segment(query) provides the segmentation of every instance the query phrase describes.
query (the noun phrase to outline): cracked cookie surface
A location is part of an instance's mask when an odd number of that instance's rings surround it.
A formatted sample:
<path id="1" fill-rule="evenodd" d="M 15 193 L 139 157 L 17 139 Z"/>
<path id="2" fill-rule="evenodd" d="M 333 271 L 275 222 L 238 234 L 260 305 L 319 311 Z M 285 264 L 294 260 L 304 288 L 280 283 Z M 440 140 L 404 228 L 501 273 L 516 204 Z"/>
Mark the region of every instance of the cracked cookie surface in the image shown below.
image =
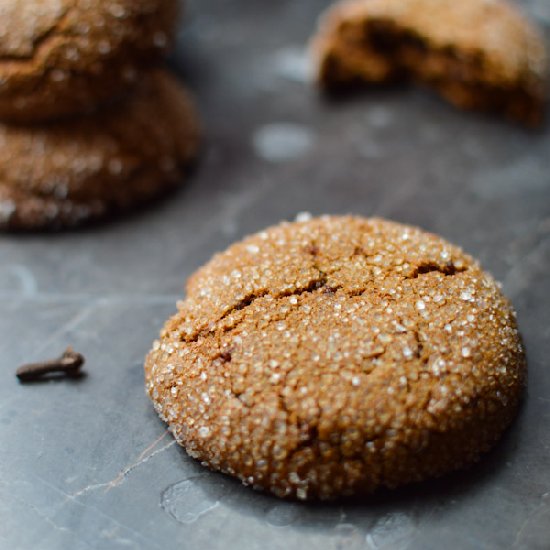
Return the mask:
<path id="1" fill-rule="evenodd" d="M 0 5 L 0 17 L 3 27 L 0 37 L 0 119 L 18 122 L 37 122 L 90 111 L 131 89 L 141 78 L 144 71 L 163 56 L 173 41 L 178 11 L 178 0 L 46 0 L 42 1 L 12 0 Z"/>
<path id="2" fill-rule="evenodd" d="M 248 238 L 217 255 L 187 282 L 187 298 L 178 304 L 178 313 L 169 319 L 145 361 L 146 387 L 156 409 L 189 454 L 212 468 L 235 476 L 256 488 L 268 490 L 278 496 L 305 499 L 329 499 L 417 481 L 467 466 L 498 439 L 515 415 L 527 371 L 513 310 L 495 282 L 472 258 L 440 238 L 408 226 L 377 219 L 350 217 L 323 217 L 304 222 L 284 223 Z"/>
<path id="3" fill-rule="evenodd" d="M 197 153 L 199 138 L 198 120 L 190 98 L 173 76 L 161 69 L 146 75 L 131 98 L 95 115 L 81 117 L 41 126 L 0 126 L 0 230 L 43 230 L 68 228 L 115 214 L 151 199 L 182 183 L 185 179 L 187 167 Z"/>
<path id="4" fill-rule="evenodd" d="M 542 35 L 514 6 L 503 0 L 411 0 L 346 0 L 331 7 L 323 18 L 319 31 L 312 43 L 319 85 L 331 90 L 358 85 L 375 84 L 404 80 L 417 81 L 433 89 L 454 105 L 463 108 L 497 113 L 530 126 L 539 125 L 543 118 L 547 87 L 548 60 Z"/>

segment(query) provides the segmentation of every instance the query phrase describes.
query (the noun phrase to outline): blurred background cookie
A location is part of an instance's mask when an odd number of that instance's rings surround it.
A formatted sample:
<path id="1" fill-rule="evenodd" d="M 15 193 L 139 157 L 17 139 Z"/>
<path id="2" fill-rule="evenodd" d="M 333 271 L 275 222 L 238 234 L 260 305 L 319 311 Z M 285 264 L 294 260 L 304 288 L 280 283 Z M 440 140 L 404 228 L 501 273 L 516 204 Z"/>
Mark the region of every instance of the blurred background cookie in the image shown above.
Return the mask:
<path id="1" fill-rule="evenodd" d="M 198 146 L 198 123 L 196 113 L 186 92 L 168 72 L 158 69 L 144 78 L 133 95 L 126 100 L 88 116 L 83 116 L 41 126 L 0 126 L 0 228 L 16 230 L 55 229 L 74 226 L 127 209 L 161 194 L 184 181 L 186 168 L 196 155 Z"/>
<path id="2" fill-rule="evenodd" d="M 439 237 L 416 228 L 382 220 L 353 217 L 324 217 L 298 223 L 283 223 L 243 240 L 217 255 L 188 281 L 186 299 L 178 304 L 178 313 L 168 320 L 145 363 L 146 387 L 160 416 L 190 455 L 212 468 L 236 476 L 246 484 L 286 497 L 329 499 L 422 480 L 469 465 L 490 448 L 515 416 L 525 381 L 526 364 L 513 310 L 494 280 L 472 258 Z"/>
<path id="3" fill-rule="evenodd" d="M 11 0 L 0 5 L 2 28 L 0 35 L 0 119 L 22 122 L 37 122 L 93 110 L 100 104 L 120 95 L 138 81 L 144 69 L 161 59 L 173 42 L 178 12 L 178 0 Z"/>
<path id="4" fill-rule="evenodd" d="M 319 86 L 330 90 L 405 80 L 413 80 L 429 86 L 453 104 L 462 108 L 498 113 L 530 126 L 539 125 L 543 118 L 546 97 L 547 59 L 543 38 L 536 28 L 512 5 L 502 0 L 489 1 L 485 0 L 347 0 L 332 6 L 322 20 L 320 30 L 312 43 Z"/>

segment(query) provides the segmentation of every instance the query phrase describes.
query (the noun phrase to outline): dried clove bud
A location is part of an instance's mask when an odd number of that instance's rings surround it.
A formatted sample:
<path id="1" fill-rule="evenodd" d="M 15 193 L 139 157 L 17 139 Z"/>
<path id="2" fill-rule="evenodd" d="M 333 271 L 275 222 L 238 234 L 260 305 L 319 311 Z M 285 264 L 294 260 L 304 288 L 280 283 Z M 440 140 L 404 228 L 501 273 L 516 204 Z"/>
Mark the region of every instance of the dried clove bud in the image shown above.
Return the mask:
<path id="1" fill-rule="evenodd" d="M 48 374 L 57 373 L 62 373 L 68 376 L 75 376 L 79 374 L 79 369 L 85 363 L 85 358 L 80 354 L 76 352 L 69 346 L 62 355 L 56 359 L 24 365 L 18 368 L 15 375 L 23 382 L 37 380 Z"/>

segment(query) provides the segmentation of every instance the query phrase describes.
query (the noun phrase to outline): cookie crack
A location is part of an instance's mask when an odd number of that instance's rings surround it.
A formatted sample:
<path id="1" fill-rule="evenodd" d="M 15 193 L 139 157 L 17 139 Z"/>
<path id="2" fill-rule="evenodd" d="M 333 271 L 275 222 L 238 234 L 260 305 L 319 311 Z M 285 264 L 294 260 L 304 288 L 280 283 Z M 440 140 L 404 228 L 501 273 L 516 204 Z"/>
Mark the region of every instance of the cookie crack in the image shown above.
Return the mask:
<path id="1" fill-rule="evenodd" d="M 246 309 L 258 300 L 268 296 L 276 300 L 292 296 L 299 296 L 324 289 L 325 293 L 331 294 L 341 290 L 349 297 L 361 296 L 370 289 L 370 284 L 374 282 L 373 278 L 366 280 L 361 288 L 347 289 L 341 284 L 329 285 L 329 277 L 335 273 L 324 270 L 321 266 L 321 262 L 317 259 L 320 255 L 321 250 L 316 241 L 312 241 L 312 243 L 304 249 L 305 253 L 311 256 L 311 267 L 318 272 L 318 276 L 310 280 L 308 284 L 297 289 L 272 293 L 267 289 L 252 291 L 226 310 L 220 317 L 192 335 L 180 335 L 180 341 L 188 343 L 194 343 L 218 331 L 220 323 L 235 313 Z M 437 272 L 447 276 L 453 276 L 468 270 L 468 266 L 457 266 L 452 262 L 442 265 L 432 262 L 424 262 L 415 267 L 410 275 L 403 276 L 407 279 L 416 279 L 428 273 Z M 220 333 L 224 334 L 234 329 L 242 322 L 242 318 L 220 329 Z M 357 246 L 349 260 L 355 256 L 360 255 L 367 259 L 371 257 Z"/>
<path id="2" fill-rule="evenodd" d="M 467 271 L 469 269 L 465 266 L 456 266 L 451 262 L 442 266 L 435 263 L 423 263 L 416 267 L 411 275 L 406 278 L 412 279 L 417 278 L 422 275 L 434 272 L 438 272 L 446 276 L 453 276 L 459 273 Z"/>
<path id="3" fill-rule="evenodd" d="M 414 266 L 412 272 L 402 276 L 406 279 L 412 279 L 419 278 L 419 276 L 433 272 L 438 272 L 446 276 L 451 276 L 468 271 L 469 266 L 457 266 L 451 261 L 445 264 L 439 264 L 434 261 L 426 261 Z M 380 266 L 372 261 L 376 253 L 367 254 L 361 247 L 355 247 L 352 255 L 341 258 L 337 258 L 338 261 L 345 259 L 351 263 L 354 257 L 359 256 L 365 259 L 366 265 L 372 268 Z M 347 294 L 351 296 L 359 295 L 367 289 L 360 290 L 354 290 Z M 375 281 L 375 277 L 370 277 L 365 284 Z M 338 270 L 326 273 L 326 276 L 336 274 Z M 322 270 L 317 264 L 313 264 L 315 268 L 320 271 Z M 343 288 L 340 285 L 334 288 Z M 392 270 L 387 270 L 390 275 Z"/>
<path id="4" fill-rule="evenodd" d="M 209 326 L 198 331 L 193 335 L 189 337 L 184 337 L 180 340 L 189 343 L 198 342 L 198 340 L 216 332 L 216 328 L 209 328 L 213 325 L 218 325 L 233 314 L 239 311 L 246 309 L 259 299 L 269 296 L 276 300 L 292 296 L 298 296 L 315 292 L 325 287 L 327 283 L 327 277 L 323 272 L 319 271 L 319 277 L 311 280 L 306 286 L 290 291 L 283 291 L 276 294 L 272 294 L 266 289 L 261 291 L 253 292 L 247 295 L 227 310 L 215 321 L 209 323 Z M 242 320 L 241 318 L 234 323 L 223 328 L 220 332 L 225 333 L 230 331 L 237 327 Z"/>

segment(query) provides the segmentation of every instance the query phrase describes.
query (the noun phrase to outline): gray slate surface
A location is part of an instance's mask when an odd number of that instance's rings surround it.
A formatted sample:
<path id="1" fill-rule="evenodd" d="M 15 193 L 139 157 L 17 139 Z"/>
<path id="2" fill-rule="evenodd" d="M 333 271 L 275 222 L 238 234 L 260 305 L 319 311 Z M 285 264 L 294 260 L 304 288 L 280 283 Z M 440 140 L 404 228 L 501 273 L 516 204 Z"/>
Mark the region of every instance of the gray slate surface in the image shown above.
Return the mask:
<path id="1" fill-rule="evenodd" d="M 198 94 L 207 136 L 203 159 L 196 173 L 182 191 L 150 209 L 123 220 L 73 234 L 0 237 L 0 543 L 2 549 L 272 549 L 459 549 L 550 548 L 550 329 L 550 126 L 537 135 L 501 122 L 458 112 L 421 90 L 379 91 L 338 103 L 324 102 L 307 83 L 303 46 L 326 0 L 197 0 L 192 4 L 174 64 Z M 142 359 L 182 291 L 185 278 L 214 253 L 243 235 L 301 212 L 382 215 L 442 234 L 474 255 L 501 281 L 517 308 L 529 356 L 529 395 L 518 420 L 498 448 L 470 472 L 356 502 L 327 505 L 292 504 L 257 494 L 224 477 L 205 471 L 174 444 L 143 393 Z M 86 379 L 21 386 L 12 373 L 20 363 L 58 355 L 69 343 L 88 357 Z M 550 5 L 547 0 L 532 0 L 527 7 L 543 23 L 550 24 Z"/>

